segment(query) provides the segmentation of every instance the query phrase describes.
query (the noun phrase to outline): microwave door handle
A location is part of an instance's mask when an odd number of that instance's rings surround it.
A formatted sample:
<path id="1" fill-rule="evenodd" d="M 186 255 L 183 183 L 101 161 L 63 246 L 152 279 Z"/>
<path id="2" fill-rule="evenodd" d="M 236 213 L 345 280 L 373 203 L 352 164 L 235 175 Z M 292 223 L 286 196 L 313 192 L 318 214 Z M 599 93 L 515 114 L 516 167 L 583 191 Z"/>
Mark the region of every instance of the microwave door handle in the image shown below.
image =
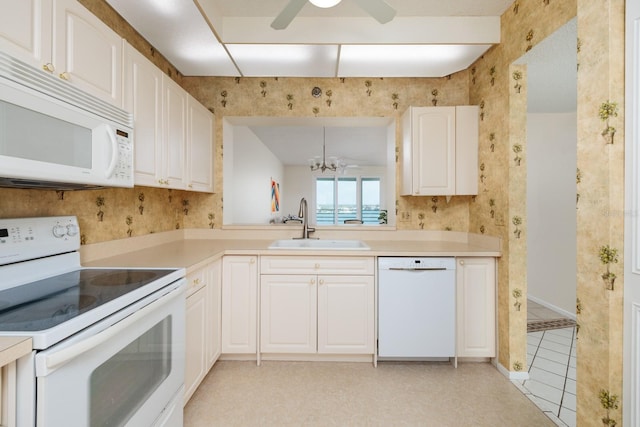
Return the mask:
<path id="1" fill-rule="evenodd" d="M 108 167 L 105 173 L 106 178 L 111 178 L 113 174 L 117 164 L 119 156 L 118 144 L 115 133 L 111 126 L 105 125 L 105 129 L 111 143 L 112 157 Z"/>
<path id="2" fill-rule="evenodd" d="M 51 372 L 82 354 L 96 347 L 129 328 L 149 313 L 162 307 L 179 297 L 183 297 L 183 294 L 177 289 L 164 296 L 97 334 L 59 351 L 46 356 L 44 363 L 47 371 Z"/>

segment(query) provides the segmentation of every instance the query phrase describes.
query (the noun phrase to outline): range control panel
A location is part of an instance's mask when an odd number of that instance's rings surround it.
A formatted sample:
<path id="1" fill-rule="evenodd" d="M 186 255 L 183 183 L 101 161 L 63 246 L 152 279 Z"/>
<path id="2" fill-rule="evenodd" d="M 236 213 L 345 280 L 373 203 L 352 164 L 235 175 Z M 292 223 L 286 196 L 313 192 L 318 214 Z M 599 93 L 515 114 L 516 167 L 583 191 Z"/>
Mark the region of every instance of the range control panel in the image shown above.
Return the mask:
<path id="1" fill-rule="evenodd" d="M 73 216 L 59 216 L 55 217 L 47 217 L 0 219 L 0 265 L 64 253 L 78 250 L 80 246 L 80 233 L 77 218 Z"/>

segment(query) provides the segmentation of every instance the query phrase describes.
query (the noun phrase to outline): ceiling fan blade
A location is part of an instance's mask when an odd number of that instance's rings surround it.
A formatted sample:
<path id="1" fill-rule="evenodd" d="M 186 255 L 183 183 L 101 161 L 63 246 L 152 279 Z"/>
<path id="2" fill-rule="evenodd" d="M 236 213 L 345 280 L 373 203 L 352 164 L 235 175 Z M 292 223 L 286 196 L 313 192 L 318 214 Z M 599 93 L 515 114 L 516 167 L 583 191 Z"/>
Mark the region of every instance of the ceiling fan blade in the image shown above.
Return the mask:
<path id="1" fill-rule="evenodd" d="M 291 0 L 280 13 L 273 21 L 271 24 L 271 27 L 277 30 L 281 30 L 286 28 L 301 10 L 307 2 L 307 0 Z"/>
<path id="2" fill-rule="evenodd" d="M 396 10 L 391 7 L 383 0 L 354 0 L 358 5 L 362 9 L 371 15 L 375 19 L 382 24 L 386 23 L 390 21 L 394 18 L 396 14 Z"/>

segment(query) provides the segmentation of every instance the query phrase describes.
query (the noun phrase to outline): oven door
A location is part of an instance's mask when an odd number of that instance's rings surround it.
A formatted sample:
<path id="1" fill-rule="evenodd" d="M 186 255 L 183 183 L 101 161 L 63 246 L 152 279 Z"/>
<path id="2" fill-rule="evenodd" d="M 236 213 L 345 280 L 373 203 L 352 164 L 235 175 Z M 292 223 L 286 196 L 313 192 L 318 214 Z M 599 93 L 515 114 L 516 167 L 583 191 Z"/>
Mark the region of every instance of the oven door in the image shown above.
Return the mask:
<path id="1" fill-rule="evenodd" d="M 38 426 L 150 426 L 165 418 L 165 412 L 176 410 L 170 405 L 183 388 L 184 370 L 185 287 L 183 279 L 169 286 L 176 288 L 167 293 L 167 287 L 146 298 L 155 300 L 139 308 L 137 304 L 128 308 L 134 312 L 97 333 L 89 333 L 100 329 L 98 324 L 65 341 L 36 355 L 36 414 Z M 109 322 L 109 318 L 100 323 Z M 163 294 L 159 299 L 157 294 Z"/>

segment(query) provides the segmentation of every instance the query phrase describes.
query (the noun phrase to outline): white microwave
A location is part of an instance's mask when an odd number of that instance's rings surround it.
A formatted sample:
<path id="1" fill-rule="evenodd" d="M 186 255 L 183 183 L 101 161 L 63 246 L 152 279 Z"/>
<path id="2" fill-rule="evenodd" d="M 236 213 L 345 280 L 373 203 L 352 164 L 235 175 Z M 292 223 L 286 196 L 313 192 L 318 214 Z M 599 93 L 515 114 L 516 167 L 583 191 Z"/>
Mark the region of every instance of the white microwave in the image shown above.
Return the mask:
<path id="1" fill-rule="evenodd" d="M 73 189 L 107 187 L 133 187 L 133 119 L 131 114 L 104 101 L 80 90 L 67 83 L 0 52 L 0 187 Z"/>

